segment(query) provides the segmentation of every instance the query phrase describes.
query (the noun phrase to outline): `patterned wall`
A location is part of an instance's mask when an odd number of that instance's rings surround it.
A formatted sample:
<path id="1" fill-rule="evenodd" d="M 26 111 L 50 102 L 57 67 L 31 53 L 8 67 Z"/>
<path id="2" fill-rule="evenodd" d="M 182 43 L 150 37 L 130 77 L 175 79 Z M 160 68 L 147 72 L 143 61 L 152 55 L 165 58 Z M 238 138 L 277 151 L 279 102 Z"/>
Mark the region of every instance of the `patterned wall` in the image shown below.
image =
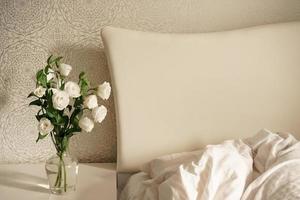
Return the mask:
<path id="1" fill-rule="evenodd" d="M 86 70 L 93 84 L 98 84 L 105 80 L 109 80 L 108 71 L 100 35 L 101 28 L 107 25 L 111 25 L 133 29 L 166 32 L 205 32 L 237 28 L 269 23 L 300 20 L 300 0 L 228 0 L 224 1 L 212 0 L 0 0 L 0 163 L 35 162 L 43 161 L 55 151 L 49 140 L 44 140 L 36 145 L 35 140 L 37 136 L 36 121 L 34 117 L 35 109 L 27 106 L 29 101 L 25 98 L 34 87 L 34 75 L 37 69 L 43 66 L 48 54 L 58 54 L 64 56 L 64 62 L 71 64 L 75 69 L 71 77 L 77 77 L 80 70 Z M 110 111 L 106 120 L 89 134 L 83 133 L 72 138 L 71 149 L 81 161 L 90 162 L 107 162 L 116 160 L 116 141 L 114 107 L 113 102 L 109 101 L 106 105 Z"/>

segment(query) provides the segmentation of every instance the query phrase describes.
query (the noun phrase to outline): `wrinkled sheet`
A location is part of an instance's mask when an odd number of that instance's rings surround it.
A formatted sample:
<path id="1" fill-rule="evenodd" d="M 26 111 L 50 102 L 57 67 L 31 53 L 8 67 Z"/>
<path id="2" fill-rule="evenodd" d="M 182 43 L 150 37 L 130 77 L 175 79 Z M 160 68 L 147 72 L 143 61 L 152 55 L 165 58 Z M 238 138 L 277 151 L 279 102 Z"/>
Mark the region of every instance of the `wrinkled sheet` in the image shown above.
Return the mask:
<path id="1" fill-rule="evenodd" d="M 120 200 L 181 200 L 185 199 L 194 200 L 270 200 L 293 200 L 300 199 L 300 144 L 291 134 L 285 133 L 273 133 L 267 130 L 262 130 L 253 137 L 242 140 L 229 140 L 217 145 L 209 145 L 205 148 L 201 150 L 167 155 L 153 160 L 143 166 L 141 172 L 132 176 L 121 194 Z"/>

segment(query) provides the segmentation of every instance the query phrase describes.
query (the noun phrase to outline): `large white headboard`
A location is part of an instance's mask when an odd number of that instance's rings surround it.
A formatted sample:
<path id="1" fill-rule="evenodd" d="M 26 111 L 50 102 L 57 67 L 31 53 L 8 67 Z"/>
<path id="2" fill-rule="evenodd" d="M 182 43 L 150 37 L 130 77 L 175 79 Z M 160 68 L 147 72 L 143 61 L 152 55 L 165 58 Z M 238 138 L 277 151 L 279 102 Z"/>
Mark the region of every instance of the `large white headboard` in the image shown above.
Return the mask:
<path id="1" fill-rule="evenodd" d="M 225 139 L 242 138 L 252 135 L 262 128 L 266 128 L 276 131 L 289 131 L 300 137 L 300 22 L 277 24 L 224 32 L 193 34 L 166 34 L 141 32 L 108 27 L 103 30 L 102 34 L 112 76 L 117 116 L 118 160 L 118 172 L 124 172 L 137 171 L 141 164 L 153 158 L 167 153 L 185 151 L 200 148 L 207 144 L 220 142 Z"/>

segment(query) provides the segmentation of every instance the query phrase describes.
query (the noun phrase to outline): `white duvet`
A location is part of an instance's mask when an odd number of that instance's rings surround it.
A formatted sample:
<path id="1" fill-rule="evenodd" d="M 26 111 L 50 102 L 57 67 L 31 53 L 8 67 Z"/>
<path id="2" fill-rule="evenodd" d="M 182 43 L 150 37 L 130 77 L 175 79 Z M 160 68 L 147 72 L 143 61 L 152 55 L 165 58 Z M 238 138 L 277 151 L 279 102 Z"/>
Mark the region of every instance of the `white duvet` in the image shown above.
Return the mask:
<path id="1" fill-rule="evenodd" d="M 300 143 L 290 134 L 276 134 L 266 130 L 262 130 L 254 137 L 243 140 L 230 140 L 218 145 L 209 145 L 204 149 L 198 151 L 174 154 L 161 157 L 153 160 L 145 165 L 141 172 L 132 176 L 122 193 L 120 199 L 125 200 L 212 200 L 293 200 L 300 199 Z"/>

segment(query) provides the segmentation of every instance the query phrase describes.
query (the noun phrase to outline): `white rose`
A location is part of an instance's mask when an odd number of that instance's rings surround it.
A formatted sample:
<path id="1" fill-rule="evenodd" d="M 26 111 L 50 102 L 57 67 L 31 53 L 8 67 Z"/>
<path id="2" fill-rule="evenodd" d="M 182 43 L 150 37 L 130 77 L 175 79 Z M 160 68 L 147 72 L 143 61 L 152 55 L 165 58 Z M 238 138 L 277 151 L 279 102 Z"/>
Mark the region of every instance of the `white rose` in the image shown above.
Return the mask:
<path id="1" fill-rule="evenodd" d="M 49 119 L 45 118 L 41 118 L 39 122 L 38 128 L 41 135 L 46 135 L 50 133 L 54 128 L 54 127 Z"/>
<path id="2" fill-rule="evenodd" d="M 54 71 L 51 69 L 49 69 L 48 72 L 47 76 L 46 74 L 47 78 L 47 82 L 48 82 L 55 77 Z"/>
<path id="3" fill-rule="evenodd" d="M 44 88 L 41 86 L 37 87 L 34 91 L 34 94 L 38 97 L 42 97 L 44 94 L 45 96 L 46 88 Z"/>
<path id="4" fill-rule="evenodd" d="M 53 107 L 58 110 L 62 110 L 68 106 L 70 100 L 69 97 L 68 93 L 67 93 L 64 91 L 58 90 L 52 97 Z"/>
<path id="5" fill-rule="evenodd" d="M 64 76 L 68 76 L 72 69 L 72 66 L 71 66 L 67 64 L 61 63 L 59 66 L 59 70 L 60 74 Z"/>
<path id="6" fill-rule="evenodd" d="M 68 93 L 70 97 L 75 98 L 79 97 L 81 95 L 80 92 L 80 88 L 78 84 L 72 81 L 68 81 L 65 85 L 64 87 L 64 91 Z"/>
<path id="7" fill-rule="evenodd" d="M 98 86 L 97 91 L 97 95 L 103 99 L 103 100 L 107 100 L 110 96 L 111 92 L 111 88 L 110 83 L 105 81 L 105 82 Z"/>
<path id="8" fill-rule="evenodd" d="M 91 95 L 87 96 L 84 100 L 83 104 L 85 105 L 83 106 L 89 109 L 92 109 L 98 106 L 97 100 L 97 96 L 95 95 Z"/>
<path id="9" fill-rule="evenodd" d="M 105 118 L 107 114 L 107 108 L 105 106 L 101 105 L 100 107 L 93 108 L 92 113 L 93 118 L 95 122 L 101 123 Z"/>
<path id="10" fill-rule="evenodd" d="M 90 119 L 87 117 L 82 117 L 79 121 L 79 127 L 83 130 L 87 132 L 90 132 L 94 127 L 94 122 Z"/>

